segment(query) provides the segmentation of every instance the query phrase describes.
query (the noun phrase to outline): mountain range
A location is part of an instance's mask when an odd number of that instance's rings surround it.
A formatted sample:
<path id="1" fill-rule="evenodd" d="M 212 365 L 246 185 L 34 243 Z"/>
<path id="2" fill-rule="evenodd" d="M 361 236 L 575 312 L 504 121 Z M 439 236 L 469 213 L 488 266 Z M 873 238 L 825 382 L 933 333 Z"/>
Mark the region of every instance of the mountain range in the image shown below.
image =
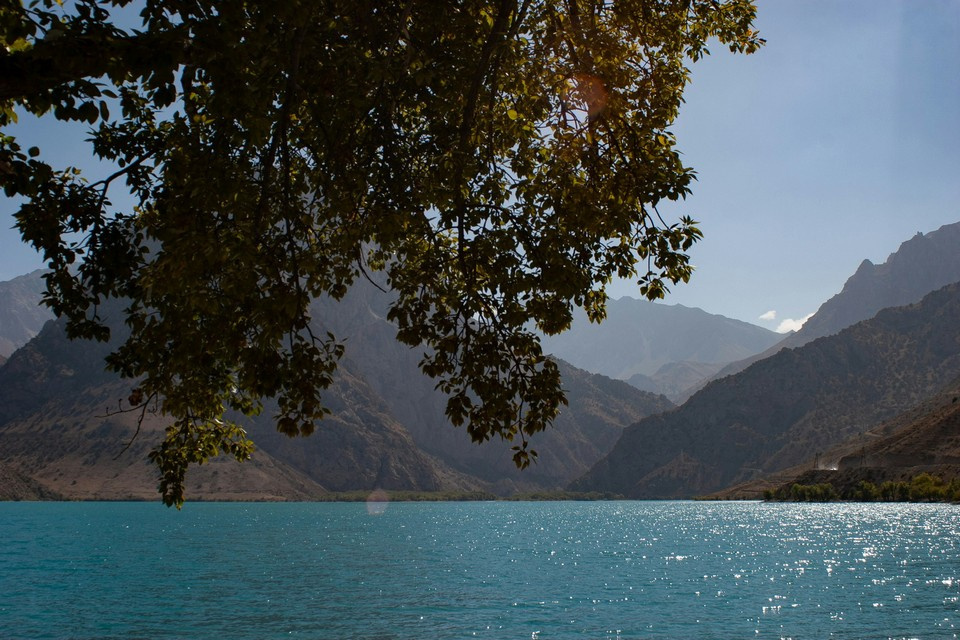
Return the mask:
<path id="1" fill-rule="evenodd" d="M 770 356 L 782 349 L 799 347 L 817 338 L 832 335 L 858 322 L 872 317 L 881 309 L 906 305 L 917 302 L 930 292 L 960 280 L 960 222 L 946 225 L 926 234 L 918 233 L 905 242 L 880 265 L 864 259 L 857 270 L 845 283 L 841 291 L 822 304 L 815 314 L 806 321 L 801 328 L 766 350 L 730 364 L 720 370 L 717 378 L 741 371 L 754 362 Z"/>
<path id="2" fill-rule="evenodd" d="M 465 432 L 451 427 L 443 416 L 443 398 L 434 389 L 434 383 L 417 370 L 418 353 L 395 342 L 393 326 L 383 318 L 388 299 L 374 287 L 363 282 L 338 304 L 318 300 L 313 310 L 318 329 L 340 331 L 348 346 L 335 383 L 323 396 L 332 412 L 311 437 L 292 439 L 275 432 L 269 405 L 261 417 L 249 419 L 246 429 L 258 447 L 251 462 L 241 465 L 219 459 L 190 471 L 188 482 L 189 497 L 203 499 L 312 499 L 331 491 L 386 489 L 426 491 L 492 491 L 501 493 L 557 489 L 585 471 L 613 446 L 622 428 L 640 418 L 673 406 L 665 398 L 561 364 L 570 404 L 551 429 L 533 442 L 541 461 L 522 473 L 513 467 L 509 442 L 492 442 L 479 446 L 470 442 Z M 0 458 L 8 477 L 19 473 L 18 491 L 29 493 L 30 482 L 69 499 L 145 499 L 155 497 L 156 472 L 146 461 L 147 452 L 161 439 L 164 417 L 147 412 L 138 426 L 139 414 L 120 410 L 134 385 L 104 370 L 103 358 L 116 344 L 68 341 L 60 321 L 49 323 L 0 368 Z M 117 322 L 115 341 L 122 335 Z"/>
<path id="3" fill-rule="evenodd" d="M 570 487 L 576 490 L 612 491 L 634 498 L 689 497 L 708 493 L 813 459 L 817 453 L 925 401 L 960 374 L 960 283 L 933 292 L 914 305 L 888 309 L 833 336 L 818 339 L 796 349 L 784 349 L 737 374 L 713 381 L 677 409 L 642 420 L 626 429 L 612 451 Z"/>
<path id="4" fill-rule="evenodd" d="M 312 309 L 316 329 L 343 337 L 347 347 L 336 382 L 323 396 L 333 412 L 310 438 L 290 439 L 275 432 L 268 409 L 246 425 L 258 448 L 252 460 L 242 465 L 219 459 L 190 471 L 187 499 L 319 499 L 334 491 L 385 489 L 423 491 L 484 491 L 503 495 L 563 488 L 614 493 L 637 498 L 698 496 L 757 497 L 762 489 L 797 480 L 903 478 L 923 470 L 960 475 L 960 235 L 960 222 L 908 240 L 880 266 L 865 262 L 796 334 L 787 337 L 695 309 L 623 299 L 611 302 L 607 321 L 598 328 L 579 316 L 569 334 L 544 339 L 545 349 L 556 356 L 570 403 L 552 428 L 532 440 L 540 461 L 522 473 L 513 467 L 509 442 L 472 443 L 464 430 L 451 427 L 444 416 L 444 397 L 416 366 L 422 354 L 395 341 L 395 327 L 385 319 L 390 297 L 371 283 L 359 282 L 342 301 L 317 300 Z M 0 499 L 155 499 L 156 472 L 145 459 L 166 426 L 163 416 L 125 412 L 121 401 L 135 385 L 103 370 L 103 357 L 114 345 L 67 341 L 61 324 L 40 307 L 41 271 L 0 285 L 0 332 L 15 349 L 0 366 Z M 636 387 L 667 393 L 686 402 L 677 408 L 666 397 Z M 703 381 L 739 358 L 705 386 Z"/>

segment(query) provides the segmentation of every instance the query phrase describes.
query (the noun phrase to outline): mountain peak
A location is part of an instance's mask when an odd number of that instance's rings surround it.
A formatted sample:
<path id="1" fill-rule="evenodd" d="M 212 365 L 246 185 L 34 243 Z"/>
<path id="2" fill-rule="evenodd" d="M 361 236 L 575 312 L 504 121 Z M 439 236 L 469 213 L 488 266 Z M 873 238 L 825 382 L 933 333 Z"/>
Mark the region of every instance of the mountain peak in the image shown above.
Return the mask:
<path id="1" fill-rule="evenodd" d="M 869 260 L 864 260 L 854 274 L 846 281 L 841 292 L 826 301 L 785 346 L 796 347 L 817 338 L 834 334 L 858 322 L 872 317 L 883 308 L 902 306 L 918 302 L 928 293 L 960 280 L 960 222 L 946 225 L 927 234 L 919 233 L 906 241 L 880 265 L 875 265 Z"/>

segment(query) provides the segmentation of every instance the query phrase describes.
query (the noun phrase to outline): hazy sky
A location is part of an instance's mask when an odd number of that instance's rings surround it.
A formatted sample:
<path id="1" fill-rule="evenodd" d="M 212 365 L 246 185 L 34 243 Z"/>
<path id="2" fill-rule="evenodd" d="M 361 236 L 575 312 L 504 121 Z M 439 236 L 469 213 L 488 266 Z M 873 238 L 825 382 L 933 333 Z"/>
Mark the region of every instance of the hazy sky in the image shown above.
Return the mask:
<path id="1" fill-rule="evenodd" d="M 960 0 L 758 0 L 758 26 L 768 45 L 753 56 L 735 56 L 715 45 L 711 56 L 696 64 L 681 117 L 674 129 L 686 162 L 699 172 L 693 196 L 670 213 L 687 212 L 700 222 L 706 238 L 692 251 L 697 270 L 690 284 L 675 287 L 665 302 L 692 306 L 775 329 L 787 320 L 803 319 L 838 291 L 864 258 L 879 263 L 911 236 L 960 219 Z M 0 200 L 0 281 L 42 267 L 39 256 L 21 244 L 12 226 L 13 202 Z M 61 129 L 44 126 L 39 144 L 46 154 L 54 151 L 65 162 L 82 163 L 87 151 Z M 630 283 L 617 283 L 610 291 L 614 296 L 639 294 Z"/>

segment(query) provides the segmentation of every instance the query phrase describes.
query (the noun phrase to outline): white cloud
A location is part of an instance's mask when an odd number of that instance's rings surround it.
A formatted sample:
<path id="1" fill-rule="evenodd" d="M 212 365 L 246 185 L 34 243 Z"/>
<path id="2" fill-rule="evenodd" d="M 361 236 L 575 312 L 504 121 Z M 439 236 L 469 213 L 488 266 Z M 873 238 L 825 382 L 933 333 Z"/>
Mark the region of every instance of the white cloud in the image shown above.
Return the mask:
<path id="1" fill-rule="evenodd" d="M 785 319 L 781 321 L 775 331 L 779 333 L 786 333 L 799 330 L 808 319 L 815 314 L 811 313 L 800 319 Z"/>
<path id="2" fill-rule="evenodd" d="M 766 312 L 759 316 L 759 319 L 765 321 L 771 321 L 776 319 L 777 313 L 774 309 Z"/>

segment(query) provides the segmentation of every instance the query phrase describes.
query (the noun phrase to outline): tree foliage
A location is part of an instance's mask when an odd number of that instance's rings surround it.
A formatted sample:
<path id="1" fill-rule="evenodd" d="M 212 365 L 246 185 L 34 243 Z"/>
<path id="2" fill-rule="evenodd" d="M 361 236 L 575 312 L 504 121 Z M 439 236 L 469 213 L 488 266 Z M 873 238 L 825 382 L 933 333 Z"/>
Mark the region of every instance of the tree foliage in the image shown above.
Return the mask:
<path id="1" fill-rule="evenodd" d="M 614 277 L 633 278 L 651 300 L 692 274 L 687 251 L 701 234 L 689 216 L 670 223 L 659 216 L 658 202 L 685 198 L 695 174 L 681 162 L 670 127 L 678 113 L 691 62 L 706 54 L 710 38 L 738 52 L 753 52 L 763 43 L 752 26 L 756 11 L 749 0 L 458 0 L 290 0 L 274 4 L 231 0 L 87 0 L 5 2 L 0 9 L 0 179 L 8 196 L 22 197 L 17 226 L 49 263 L 47 301 L 75 337 L 106 339 L 110 333 L 99 311 L 107 298 L 123 299 L 130 336 L 109 359 L 110 367 L 141 382 L 131 402 L 160 402 L 173 423 L 154 456 L 162 471 L 165 502 L 180 504 L 186 467 L 223 451 L 245 459 L 253 446 L 225 412 L 256 413 L 265 397 L 278 399 L 277 429 L 290 435 L 309 434 L 325 412 L 320 392 L 330 384 L 343 346 L 310 323 L 310 302 L 318 296 L 341 297 L 356 279 L 378 271 L 395 297 L 389 314 L 402 342 L 425 349 L 421 367 L 449 397 L 446 415 L 479 442 L 495 436 L 518 440 L 514 459 L 522 467 L 531 461 L 528 437 L 552 422 L 564 400 L 557 368 L 543 356 L 533 326 L 550 335 L 568 328 L 574 304 L 598 322 L 604 317 L 605 287 Z M 111 175 L 87 177 L 71 167 L 53 167 L 36 148 L 12 138 L 8 126 L 24 113 L 89 124 L 93 155 L 114 165 Z M 133 193 L 136 206 L 122 211 L 109 201 L 117 191 Z M 133 27 L 116 16 L 140 11 Z"/>

